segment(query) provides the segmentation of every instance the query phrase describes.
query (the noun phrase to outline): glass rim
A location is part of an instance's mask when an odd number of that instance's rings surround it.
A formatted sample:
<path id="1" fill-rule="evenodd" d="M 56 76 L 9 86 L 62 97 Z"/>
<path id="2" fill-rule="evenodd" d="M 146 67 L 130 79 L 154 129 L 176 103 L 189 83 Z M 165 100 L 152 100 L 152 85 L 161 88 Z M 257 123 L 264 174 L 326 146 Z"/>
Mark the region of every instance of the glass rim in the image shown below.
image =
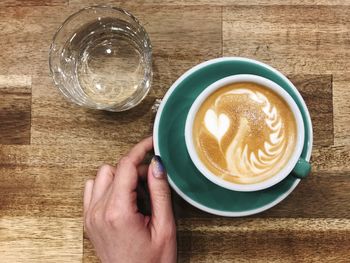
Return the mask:
<path id="1" fill-rule="evenodd" d="M 145 33 L 149 39 L 148 34 L 139 21 L 134 15 L 125 9 L 117 7 L 106 5 L 91 5 L 93 6 L 88 6 L 81 9 L 73 13 L 66 18 L 61 24 L 55 32 L 52 38 L 51 45 L 54 43 L 58 35 L 61 31 L 64 26 L 70 22 L 73 18 L 78 16 L 79 15 L 83 12 L 89 10 L 96 9 L 109 10 L 113 10 L 118 11 L 126 15 L 136 22 Z"/>

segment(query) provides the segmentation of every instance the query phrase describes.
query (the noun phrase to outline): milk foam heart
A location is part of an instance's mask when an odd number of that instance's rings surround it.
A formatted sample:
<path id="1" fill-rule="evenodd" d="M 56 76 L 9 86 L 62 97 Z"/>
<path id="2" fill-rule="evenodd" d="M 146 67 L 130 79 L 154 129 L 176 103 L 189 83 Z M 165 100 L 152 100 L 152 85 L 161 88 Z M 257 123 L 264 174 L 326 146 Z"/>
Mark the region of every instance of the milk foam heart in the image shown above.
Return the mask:
<path id="1" fill-rule="evenodd" d="M 228 129 L 230 124 L 230 120 L 229 119 L 226 115 L 222 113 L 217 116 L 216 112 L 214 110 L 210 109 L 206 112 L 205 116 L 204 121 L 206 127 L 211 134 L 216 137 L 218 142 L 220 142 L 222 137 L 224 136 Z"/>

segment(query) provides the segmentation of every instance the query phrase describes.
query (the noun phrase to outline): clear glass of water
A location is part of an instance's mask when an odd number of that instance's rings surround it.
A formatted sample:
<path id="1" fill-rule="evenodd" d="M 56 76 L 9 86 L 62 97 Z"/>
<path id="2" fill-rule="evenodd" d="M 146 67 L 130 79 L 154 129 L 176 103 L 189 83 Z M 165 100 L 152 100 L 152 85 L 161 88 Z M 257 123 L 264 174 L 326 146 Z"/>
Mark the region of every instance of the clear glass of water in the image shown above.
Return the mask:
<path id="1" fill-rule="evenodd" d="M 147 33 L 138 21 L 131 13 L 119 8 L 103 6 L 92 6 L 81 10 L 67 18 L 54 36 L 50 49 L 49 61 L 50 69 L 54 82 L 58 88 L 68 99 L 77 104 L 88 108 L 112 111 L 124 111 L 133 107 L 140 103 L 147 94 L 151 86 L 152 76 L 152 47 Z"/>

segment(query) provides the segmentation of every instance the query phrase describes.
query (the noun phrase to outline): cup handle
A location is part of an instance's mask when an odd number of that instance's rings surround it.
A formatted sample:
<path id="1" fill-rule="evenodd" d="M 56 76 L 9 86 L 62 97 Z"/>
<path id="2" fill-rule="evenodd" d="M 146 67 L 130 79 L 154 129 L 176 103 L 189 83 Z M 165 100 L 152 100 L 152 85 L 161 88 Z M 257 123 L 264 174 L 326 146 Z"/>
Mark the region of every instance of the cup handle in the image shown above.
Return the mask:
<path id="1" fill-rule="evenodd" d="M 311 167 L 310 163 L 303 159 L 299 158 L 299 159 L 296 164 L 296 165 L 292 171 L 292 174 L 296 177 L 301 179 L 306 177 L 310 172 L 311 171 Z"/>

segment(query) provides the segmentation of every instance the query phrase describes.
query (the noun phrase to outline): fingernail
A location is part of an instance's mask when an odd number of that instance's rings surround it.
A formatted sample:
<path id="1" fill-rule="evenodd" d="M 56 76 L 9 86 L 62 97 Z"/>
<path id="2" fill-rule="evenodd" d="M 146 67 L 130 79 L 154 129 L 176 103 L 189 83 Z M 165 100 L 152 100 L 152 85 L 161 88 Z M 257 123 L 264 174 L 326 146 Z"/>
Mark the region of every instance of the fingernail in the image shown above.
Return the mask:
<path id="1" fill-rule="evenodd" d="M 152 167 L 152 173 L 155 178 L 161 179 L 165 178 L 165 173 L 166 175 L 165 169 L 159 156 L 155 155 L 152 159 L 151 163 Z"/>

